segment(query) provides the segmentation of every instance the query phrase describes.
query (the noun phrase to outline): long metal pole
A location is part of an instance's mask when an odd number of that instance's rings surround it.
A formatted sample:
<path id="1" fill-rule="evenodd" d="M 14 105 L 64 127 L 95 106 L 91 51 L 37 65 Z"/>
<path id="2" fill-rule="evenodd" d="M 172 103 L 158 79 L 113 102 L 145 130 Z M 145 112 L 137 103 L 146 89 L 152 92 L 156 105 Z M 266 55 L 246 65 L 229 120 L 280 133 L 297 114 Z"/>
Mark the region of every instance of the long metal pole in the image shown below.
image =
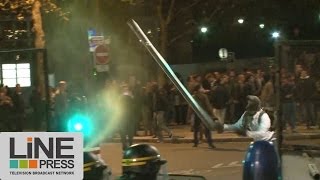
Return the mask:
<path id="1" fill-rule="evenodd" d="M 199 105 L 188 91 L 180 81 L 172 70 L 171 68 L 162 56 L 153 45 L 139 26 L 134 20 L 131 20 L 127 23 L 143 45 L 146 48 L 153 58 L 159 65 L 175 86 L 183 96 L 199 117 L 202 121 L 205 126 L 211 130 L 215 130 L 216 124 L 213 120 L 203 108 Z"/>

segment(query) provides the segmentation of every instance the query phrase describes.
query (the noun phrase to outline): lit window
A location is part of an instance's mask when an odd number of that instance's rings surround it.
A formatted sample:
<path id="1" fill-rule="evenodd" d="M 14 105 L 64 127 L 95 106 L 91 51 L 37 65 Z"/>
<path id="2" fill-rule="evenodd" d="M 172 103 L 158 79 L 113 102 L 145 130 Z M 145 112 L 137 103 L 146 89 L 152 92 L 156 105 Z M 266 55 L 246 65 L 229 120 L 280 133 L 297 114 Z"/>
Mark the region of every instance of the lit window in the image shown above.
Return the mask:
<path id="1" fill-rule="evenodd" d="M 15 84 L 20 84 L 21 87 L 30 87 L 31 85 L 31 79 L 30 64 L 28 63 L 23 63 L 19 64 L 2 64 L 2 72 L 3 84 L 8 86 L 9 87 L 14 87 L 17 85 Z"/>

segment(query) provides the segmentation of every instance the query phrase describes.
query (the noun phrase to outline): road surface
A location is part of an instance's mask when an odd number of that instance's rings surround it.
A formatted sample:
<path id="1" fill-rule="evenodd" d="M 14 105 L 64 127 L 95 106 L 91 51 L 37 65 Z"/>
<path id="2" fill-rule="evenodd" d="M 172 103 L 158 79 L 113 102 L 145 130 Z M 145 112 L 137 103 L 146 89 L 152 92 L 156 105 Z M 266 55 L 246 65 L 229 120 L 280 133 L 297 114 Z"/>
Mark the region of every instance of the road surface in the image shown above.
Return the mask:
<path id="1" fill-rule="evenodd" d="M 169 173 L 185 174 L 202 175 L 208 179 L 231 180 L 229 179 L 238 180 L 236 179 L 242 180 L 242 160 L 243 160 L 249 143 L 217 143 L 215 144 L 217 148 L 212 150 L 208 149 L 205 143 L 201 144 L 196 148 L 192 147 L 192 144 L 175 144 L 164 143 L 160 144 L 154 144 L 159 150 L 163 158 L 169 161 L 167 167 Z M 114 175 L 118 175 L 121 174 L 121 144 L 115 143 L 111 143 L 109 144 L 103 144 L 101 147 L 101 154 L 103 158 L 111 168 Z"/>

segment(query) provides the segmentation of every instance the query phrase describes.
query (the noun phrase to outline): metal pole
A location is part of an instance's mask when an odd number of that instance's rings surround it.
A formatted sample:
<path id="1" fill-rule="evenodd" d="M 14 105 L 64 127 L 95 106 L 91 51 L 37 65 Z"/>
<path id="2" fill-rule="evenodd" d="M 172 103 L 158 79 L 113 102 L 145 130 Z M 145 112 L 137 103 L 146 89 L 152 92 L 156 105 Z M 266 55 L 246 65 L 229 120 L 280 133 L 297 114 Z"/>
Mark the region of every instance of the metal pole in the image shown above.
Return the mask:
<path id="1" fill-rule="evenodd" d="M 282 125 L 281 110 L 280 90 L 281 83 L 280 82 L 280 78 L 281 60 L 281 54 L 280 56 L 281 48 L 281 43 L 277 41 L 276 41 L 274 45 L 275 51 L 275 59 L 276 69 L 275 84 L 276 102 L 275 113 L 277 140 L 277 145 L 279 154 L 280 153 L 279 157 L 281 158 L 281 147 L 283 139 L 282 129 L 283 129 Z"/>
<path id="2" fill-rule="evenodd" d="M 172 70 L 168 63 L 165 60 L 149 40 L 137 23 L 133 20 L 132 20 L 128 22 L 128 24 L 134 33 L 135 33 L 139 40 L 144 46 L 146 48 L 153 58 L 159 65 L 176 87 L 196 113 L 202 121 L 205 126 L 209 129 L 212 130 L 216 129 L 217 124 L 213 120 L 205 110 L 199 105 L 188 91 L 180 81 Z"/>

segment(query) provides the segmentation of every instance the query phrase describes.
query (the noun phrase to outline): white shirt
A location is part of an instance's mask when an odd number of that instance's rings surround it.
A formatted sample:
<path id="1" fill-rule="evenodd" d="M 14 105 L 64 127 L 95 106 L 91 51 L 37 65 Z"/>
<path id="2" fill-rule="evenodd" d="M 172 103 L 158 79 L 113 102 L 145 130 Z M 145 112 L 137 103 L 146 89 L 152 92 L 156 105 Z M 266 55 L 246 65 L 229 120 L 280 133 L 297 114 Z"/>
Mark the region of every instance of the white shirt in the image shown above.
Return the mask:
<path id="1" fill-rule="evenodd" d="M 261 120 L 259 124 L 259 121 L 258 123 L 260 114 L 263 110 L 260 110 L 254 114 L 253 119 L 249 124 L 248 126 L 248 130 L 246 130 L 246 135 L 254 139 L 254 141 L 263 140 L 270 140 L 272 137 L 274 133 L 273 131 L 269 131 L 269 129 L 271 125 L 271 121 L 267 113 L 265 113 L 261 116 Z M 243 127 L 243 119 L 245 112 L 238 121 L 234 124 L 225 124 L 224 126 L 224 130 L 228 130 L 233 131 L 241 130 Z"/>

